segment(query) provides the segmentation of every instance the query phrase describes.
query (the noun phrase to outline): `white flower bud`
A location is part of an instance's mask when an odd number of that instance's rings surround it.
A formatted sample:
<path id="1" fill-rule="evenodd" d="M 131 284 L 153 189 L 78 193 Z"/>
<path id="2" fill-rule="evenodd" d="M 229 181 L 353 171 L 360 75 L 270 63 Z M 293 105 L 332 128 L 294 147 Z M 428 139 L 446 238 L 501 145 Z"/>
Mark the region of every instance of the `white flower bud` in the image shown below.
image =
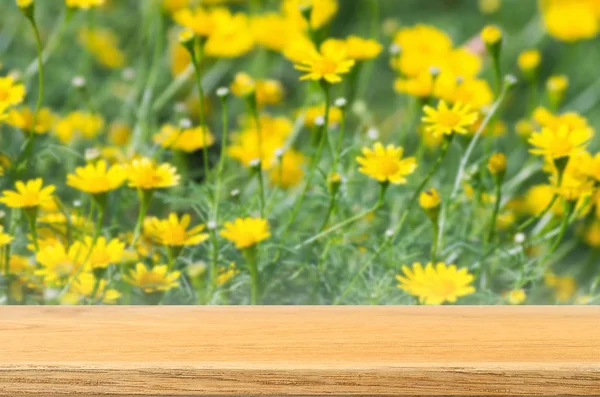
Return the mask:
<path id="1" fill-rule="evenodd" d="M 216 95 L 221 98 L 225 97 L 229 95 L 229 89 L 226 87 L 221 87 L 216 90 Z"/>
<path id="2" fill-rule="evenodd" d="M 73 86 L 77 88 L 81 88 L 86 86 L 86 79 L 82 76 L 81 76 L 77 75 L 79 76 L 74 76 L 71 82 Z"/>
<path id="3" fill-rule="evenodd" d="M 379 130 L 374 127 L 372 127 L 368 129 L 367 134 L 368 138 L 372 140 L 377 140 L 379 137 Z"/>
<path id="4" fill-rule="evenodd" d="M 180 120 L 179 123 L 180 128 L 185 129 L 189 128 L 193 125 L 192 124 L 191 120 L 187 118 L 184 118 Z"/>

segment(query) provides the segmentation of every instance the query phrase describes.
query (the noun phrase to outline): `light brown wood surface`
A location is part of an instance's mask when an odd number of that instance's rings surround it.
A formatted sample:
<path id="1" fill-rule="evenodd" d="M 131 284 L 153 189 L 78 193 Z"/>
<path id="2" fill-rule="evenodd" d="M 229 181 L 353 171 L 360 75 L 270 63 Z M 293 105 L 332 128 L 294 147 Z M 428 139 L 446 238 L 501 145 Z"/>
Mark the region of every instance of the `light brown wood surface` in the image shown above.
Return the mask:
<path id="1" fill-rule="evenodd" d="M 600 307 L 561 307 L 6 307 L 0 308 L 0 396 L 108 395 L 189 396 L 214 395 L 404 395 L 419 396 L 452 395 L 467 396 L 600 395 Z"/>

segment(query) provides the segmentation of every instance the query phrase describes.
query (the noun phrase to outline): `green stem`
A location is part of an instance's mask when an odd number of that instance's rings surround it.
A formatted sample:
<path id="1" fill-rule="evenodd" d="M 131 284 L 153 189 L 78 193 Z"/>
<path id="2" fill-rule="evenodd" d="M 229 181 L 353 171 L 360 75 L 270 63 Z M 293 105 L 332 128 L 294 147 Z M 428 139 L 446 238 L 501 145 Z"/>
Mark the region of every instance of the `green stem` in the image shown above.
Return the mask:
<path id="1" fill-rule="evenodd" d="M 298 199 L 295 204 L 290 217 L 283 230 L 281 240 L 284 241 L 290 228 L 298 215 L 300 208 L 307 193 L 317 169 L 318 165 L 324 146 L 328 129 L 330 105 L 330 91 L 329 86 L 326 82 L 321 84 L 325 100 L 325 108 L 324 123 L 321 129 L 321 135 L 319 145 L 311 163 L 304 187 Z M 278 248 L 274 257 L 273 262 L 275 262 L 279 259 L 281 252 L 281 248 Z"/>
<path id="2" fill-rule="evenodd" d="M 30 231 L 32 235 L 32 238 L 36 253 L 37 252 L 39 252 L 39 247 L 37 234 L 36 215 L 36 211 L 26 213 Z"/>
<path id="3" fill-rule="evenodd" d="M 148 190 L 138 189 L 138 198 L 140 202 L 140 208 L 130 247 L 130 249 L 134 247 L 140 235 L 144 219 L 146 215 L 153 194 L 153 190 Z"/>
<path id="4" fill-rule="evenodd" d="M 257 263 L 257 246 L 255 245 L 245 249 L 244 254 L 247 262 L 251 280 L 251 304 L 254 305 L 258 304 L 260 299 L 260 281 Z"/>
<path id="5" fill-rule="evenodd" d="M 541 218 L 548 213 L 554 205 L 559 197 L 559 195 L 558 194 L 554 194 L 552 198 L 544 209 L 536 215 L 533 216 L 529 219 L 517 227 L 517 231 L 521 231 L 523 230 L 531 224 Z"/>
<path id="6" fill-rule="evenodd" d="M 333 192 L 335 193 L 331 193 L 328 207 L 325 218 L 324 219 L 320 228 L 319 227 L 319 231 L 323 231 L 327 225 L 331 216 L 334 212 L 337 201 L 337 192 Z"/>
<path id="7" fill-rule="evenodd" d="M 259 185 L 259 196 L 260 214 L 263 219 L 265 216 L 265 195 L 264 178 L 262 170 L 262 164 L 259 163 L 259 165 L 255 170 L 257 177 Z"/>
<path id="8" fill-rule="evenodd" d="M 202 129 L 203 145 L 202 149 L 203 153 L 204 177 L 208 180 L 209 170 L 208 154 L 207 135 L 206 133 L 207 127 L 205 120 L 205 108 L 204 104 L 205 98 L 204 91 L 202 85 L 202 80 L 201 63 L 203 59 L 203 51 L 202 44 L 199 45 L 197 53 L 190 51 L 196 77 L 196 81 L 199 97 L 199 109 L 200 125 Z"/>
<path id="9" fill-rule="evenodd" d="M 43 69 L 42 48 L 40 34 L 37 25 L 33 19 L 31 19 L 31 24 L 34 32 L 37 50 L 38 66 L 39 71 L 38 76 L 38 96 L 35 109 L 32 120 L 32 124 L 30 134 L 33 136 L 35 133 L 35 127 L 37 120 L 38 115 L 41 108 L 42 103 L 44 94 L 44 73 Z"/>
<path id="10" fill-rule="evenodd" d="M 576 202 L 565 201 L 564 206 L 564 212 L 558 235 L 552 244 L 549 251 L 545 256 L 550 256 L 556 249 L 562 240 L 568 226 L 570 222 L 571 215 L 575 207 Z"/>
<path id="11" fill-rule="evenodd" d="M 501 195 L 502 181 L 499 177 L 496 181 L 495 192 L 495 200 L 494 207 L 490 224 L 490 229 L 488 235 L 487 242 L 491 242 L 494 238 L 496 230 L 497 219 L 500 207 L 501 201 Z"/>
<path id="12" fill-rule="evenodd" d="M 383 206 L 385 194 L 389 185 L 388 183 L 380 183 L 380 191 L 379 198 L 376 204 L 371 208 L 345 220 L 321 232 L 306 240 L 294 247 L 294 249 L 298 249 L 319 239 L 339 229 L 351 224 L 359 220 L 365 216 L 377 210 Z"/>
<path id="13" fill-rule="evenodd" d="M 431 251 L 431 264 L 435 264 L 437 257 L 438 246 L 439 240 L 439 225 L 437 221 L 437 220 L 434 222 L 432 222 L 433 230 L 432 244 Z"/>
<path id="14" fill-rule="evenodd" d="M 211 229 L 209 233 L 211 239 L 212 247 L 212 259 L 210 267 L 210 290 L 215 291 L 217 287 L 218 266 L 219 252 L 219 245 L 217 236 L 216 229 Z"/>

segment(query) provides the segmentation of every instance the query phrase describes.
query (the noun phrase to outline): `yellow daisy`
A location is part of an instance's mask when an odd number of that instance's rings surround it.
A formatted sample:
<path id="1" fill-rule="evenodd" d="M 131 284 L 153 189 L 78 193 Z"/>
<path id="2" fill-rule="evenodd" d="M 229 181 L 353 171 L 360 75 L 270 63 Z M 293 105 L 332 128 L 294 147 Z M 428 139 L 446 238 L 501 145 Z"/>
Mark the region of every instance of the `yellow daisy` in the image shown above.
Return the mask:
<path id="1" fill-rule="evenodd" d="M 170 213 L 167 219 L 162 220 L 155 217 L 149 219 L 145 225 L 145 231 L 155 239 L 160 245 L 169 246 L 178 246 L 197 245 L 209 238 L 207 233 L 199 233 L 204 229 L 204 225 L 199 225 L 188 229 L 191 218 L 189 214 L 185 214 L 179 218 L 176 213 Z"/>
<path id="2" fill-rule="evenodd" d="M 372 149 L 365 147 L 362 151 L 364 157 L 357 157 L 356 160 L 361 165 L 360 172 L 380 182 L 389 182 L 395 184 L 403 184 L 407 182 L 405 177 L 413 173 L 417 166 L 416 157 L 402 158 L 404 148 L 391 145 L 384 147 L 381 143 L 377 142 Z"/>
<path id="3" fill-rule="evenodd" d="M 342 47 L 331 45 L 327 41 L 322 44 L 320 53 L 314 49 L 306 54 L 304 58 L 297 63 L 294 67 L 299 70 L 307 73 L 300 78 L 300 80 L 309 80 L 324 81 L 331 84 L 338 83 L 342 81 L 341 75 L 349 72 L 354 65 L 355 61 L 347 57 L 345 49 Z"/>
<path id="4" fill-rule="evenodd" d="M 460 297 L 475 293 L 475 288 L 470 285 L 474 278 L 465 267 L 459 270 L 455 265 L 447 265 L 439 261 L 435 266 L 429 262 L 424 269 L 420 262 L 413 263 L 412 269 L 407 266 L 402 266 L 403 275 L 397 275 L 398 287 L 409 294 L 417 297 L 421 303 L 432 305 L 439 305 L 445 302 L 454 303 Z"/>
<path id="5" fill-rule="evenodd" d="M 67 175 L 67 185 L 87 193 L 95 194 L 99 194 L 114 190 L 122 185 L 126 177 L 125 171 L 123 167 L 119 165 L 114 165 L 108 168 L 106 161 L 101 160 L 93 164 L 89 164 L 83 167 L 77 167 L 73 173 Z"/>
<path id="6" fill-rule="evenodd" d="M 158 165 L 148 158 L 142 158 L 138 159 L 134 159 L 130 164 L 126 166 L 126 173 L 128 181 L 128 187 L 137 188 L 144 190 L 148 190 L 175 186 L 179 183 L 180 177 L 177 173 L 176 168 L 169 164 L 165 163 Z"/>
<path id="7" fill-rule="evenodd" d="M 12 208 L 36 208 L 40 206 L 49 206 L 53 204 L 55 187 L 53 184 L 42 188 L 43 182 L 41 178 L 37 178 L 26 182 L 18 181 L 15 183 L 16 191 L 4 190 L 3 195 L 0 199 L 1 202 Z"/>
<path id="8" fill-rule="evenodd" d="M 570 156 L 582 152 L 587 146 L 593 135 L 593 131 L 588 128 L 579 128 L 571 129 L 564 124 L 554 129 L 548 128 L 544 128 L 539 132 L 532 134 L 528 141 L 534 148 L 530 149 L 530 153 L 543 156 L 552 159 L 557 159 Z"/>
<path id="9" fill-rule="evenodd" d="M 246 217 L 248 218 L 238 218 L 233 222 L 225 222 L 224 229 L 220 232 L 221 236 L 235 243 L 236 248 L 241 249 L 247 248 L 253 246 L 262 241 L 270 237 L 270 233 L 268 221 L 266 219 Z"/>
<path id="10" fill-rule="evenodd" d="M 125 281 L 139 288 L 145 293 L 165 292 L 178 287 L 177 279 L 179 278 L 181 272 L 177 271 L 168 272 L 168 265 L 157 265 L 150 269 L 149 269 L 141 262 L 136 264 L 135 269 L 131 270 L 129 274 L 123 277 Z"/>
<path id="11" fill-rule="evenodd" d="M 463 105 L 460 103 L 456 103 L 451 107 L 442 99 L 436 109 L 430 106 L 426 105 L 423 109 L 426 115 L 421 119 L 426 125 L 425 130 L 437 136 L 446 135 L 451 135 L 455 133 L 464 134 L 469 134 L 469 127 L 477 121 L 478 115 L 477 111 L 472 111 L 470 105 Z"/>

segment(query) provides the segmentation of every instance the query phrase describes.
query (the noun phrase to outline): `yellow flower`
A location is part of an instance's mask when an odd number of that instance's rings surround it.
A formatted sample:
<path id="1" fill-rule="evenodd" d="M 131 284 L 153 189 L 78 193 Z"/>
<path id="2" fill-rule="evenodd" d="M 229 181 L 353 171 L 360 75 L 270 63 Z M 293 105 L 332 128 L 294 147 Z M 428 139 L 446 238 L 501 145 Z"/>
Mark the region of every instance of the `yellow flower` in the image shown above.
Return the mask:
<path id="1" fill-rule="evenodd" d="M 504 173 L 506 169 L 506 156 L 502 153 L 497 152 L 491 155 L 488 161 L 487 167 L 492 175 L 496 175 Z"/>
<path id="2" fill-rule="evenodd" d="M 72 305 L 78 304 L 82 297 L 90 299 L 94 291 L 96 280 L 94 274 L 87 272 L 82 272 L 78 276 L 71 285 L 68 292 L 61 298 L 61 304 Z M 96 293 L 92 300 L 96 301 L 101 300 L 102 303 L 107 304 L 115 304 L 117 300 L 121 297 L 121 293 L 114 289 L 107 289 L 107 280 L 101 279 L 96 289 Z"/>
<path id="3" fill-rule="evenodd" d="M 81 248 L 81 244 L 76 243 L 67 248 L 64 244 L 59 241 L 55 242 L 44 247 L 36 254 L 36 261 L 40 264 L 41 268 L 34 273 L 42 277 L 45 284 L 50 285 L 61 286 L 65 284 L 71 276 L 75 275 L 80 270 L 88 270 L 90 266 L 85 262 L 86 252 Z"/>
<path id="4" fill-rule="evenodd" d="M 256 86 L 254 79 L 244 72 L 238 72 L 235 76 L 233 81 L 230 87 L 233 94 L 239 97 L 247 97 L 255 92 Z"/>
<path id="5" fill-rule="evenodd" d="M 433 209 L 439 207 L 441 200 L 440 196 L 437 190 L 433 188 L 422 191 L 419 197 L 419 203 L 422 208 L 428 210 Z"/>
<path id="6" fill-rule="evenodd" d="M 549 92 L 563 92 L 567 89 L 569 82 L 568 77 L 564 75 L 553 75 L 547 80 L 546 87 Z"/>
<path id="7" fill-rule="evenodd" d="M 222 266 L 219 267 L 216 282 L 218 286 L 222 286 L 225 284 L 240 272 L 236 267 L 235 263 L 231 262 L 228 267 Z"/>
<path id="8" fill-rule="evenodd" d="M 223 57 L 228 58 L 241 56 L 253 49 L 255 43 L 253 35 L 249 34 L 250 26 L 248 18 L 245 14 L 237 13 L 232 15 L 228 9 L 220 8 L 212 11 L 212 15 L 215 25 L 205 44 L 204 50 L 207 56 L 214 57 Z"/>
<path id="9" fill-rule="evenodd" d="M 403 184 L 407 182 L 405 177 L 413 173 L 417 166 L 415 157 L 402 158 L 404 148 L 391 145 L 384 147 L 381 143 L 377 142 L 372 149 L 365 147 L 362 151 L 364 157 L 357 157 L 356 160 L 361 165 L 360 172 L 380 182 L 389 182 L 395 184 Z"/>
<path id="10" fill-rule="evenodd" d="M 94 244 L 94 239 L 89 236 L 85 236 L 82 248 L 82 256 L 87 257 L 87 260 L 92 269 L 104 269 L 113 264 L 119 264 L 124 254 L 125 244 L 116 238 L 112 239 L 109 241 L 104 237 L 98 237 Z"/>
<path id="11" fill-rule="evenodd" d="M 259 135 L 255 123 L 251 121 L 247 128 L 233 136 L 232 143 L 227 149 L 227 154 L 241 163 L 246 167 L 250 167 L 253 161 L 259 159 L 261 160 L 261 166 L 263 170 L 268 170 L 276 165 L 276 151 L 284 147 L 287 138 L 291 132 L 292 128 L 292 124 L 290 120 L 284 117 L 273 117 L 266 115 L 261 115 L 259 121 L 260 125 L 261 139 L 259 139 Z"/>
<path id="12" fill-rule="evenodd" d="M 330 41 L 325 41 L 321 46 L 320 53 L 313 49 L 306 58 L 298 62 L 295 66 L 296 69 L 307 73 L 300 78 L 300 80 L 311 80 L 324 81 L 332 84 L 342 82 L 340 75 L 348 73 L 354 65 L 355 61 L 348 58 L 344 49 L 336 45 L 332 45 Z"/>
<path id="13" fill-rule="evenodd" d="M 487 81 L 482 79 L 469 78 L 460 80 L 449 74 L 443 73 L 437 77 L 433 95 L 450 103 L 463 103 L 468 104 L 473 110 L 485 107 L 491 104 L 493 99 L 493 93 Z"/>
<path id="14" fill-rule="evenodd" d="M 308 127 L 314 127 L 318 124 L 316 122 L 318 118 L 324 117 L 325 109 L 325 104 L 321 104 L 308 107 L 303 110 L 304 114 L 304 124 Z M 340 123 L 342 116 L 342 112 L 340 108 L 333 106 L 329 110 L 329 118 L 328 123 L 330 127 L 334 126 Z M 302 111 L 298 112 L 302 114 Z"/>
<path id="15" fill-rule="evenodd" d="M 435 67 L 441 70 L 447 65 L 452 49 L 452 41 L 448 35 L 440 30 L 433 26 L 421 24 L 400 29 L 394 38 L 394 44 L 401 49 L 400 56 L 393 60 L 393 67 L 401 72 L 405 76 L 413 77 L 426 71 L 428 72 L 431 67 Z"/>
<path id="16" fill-rule="evenodd" d="M 594 1 L 565 0 L 541 0 L 543 20 L 545 27 L 550 35 L 562 41 L 572 42 L 584 39 L 590 39 L 595 37 L 600 30 L 600 25 L 598 13 L 594 8 Z"/>
<path id="17" fill-rule="evenodd" d="M 20 84 L 16 84 L 11 76 L 4 77 L 0 77 L 0 121 L 5 117 L 4 112 L 10 107 L 17 105 L 23 101 L 25 94 L 25 89 L 24 85 Z"/>
<path id="18" fill-rule="evenodd" d="M 508 291 L 506 294 L 506 298 L 510 305 L 519 305 L 523 303 L 527 299 L 527 295 L 523 289 L 515 289 Z"/>
<path id="19" fill-rule="evenodd" d="M 62 143 L 69 143 L 80 135 L 88 139 L 93 139 L 101 132 L 105 124 L 104 120 L 101 115 L 87 112 L 76 111 L 70 113 L 56 123 L 54 132 Z"/>
<path id="20" fill-rule="evenodd" d="M 593 191 L 593 182 L 578 173 L 571 172 L 569 165 L 563 174 L 560 186 L 556 186 L 557 182 L 557 177 L 553 175 L 552 179 L 555 187 L 555 192 L 563 199 L 570 202 L 573 202 L 591 195 Z"/>
<path id="21" fill-rule="evenodd" d="M 353 59 L 357 61 L 372 59 L 376 57 L 381 53 L 382 49 L 382 45 L 375 40 L 370 39 L 366 39 L 356 36 L 350 36 L 346 39 L 345 44 L 346 54 L 348 58 Z"/>
<path id="22" fill-rule="evenodd" d="M 124 168 L 120 165 L 113 165 L 108 168 L 106 161 L 100 160 L 94 164 L 88 164 L 83 167 L 77 167 L 73 173 L 67 175 L 67 185 L 75 188 L 81 191 L 92 194 L 101 194 L 119 188 L 125 180 L 126 176 Z"/>
<path id="23" fill-rule="evenodd" d="M 126 124 L 122 122 L 115 122 L 110 125 L 108 132 L 108 139 L 110 144 L 120 146 L 127 145 L 130 140 L 132 132 L 130 127 Z"/>
<path id="24" fill-rule="evenodd" d="M 292 19 L 274 12 L 270 12 L 264 14 L 252 16 L 250 21 L 252 30 L 257 44 L 261 45 L 268 49 L 279 52 L 283 52 L 289 45 L 294 45 L 298 37 L 303 37 L 304 33 L 301 30 L 300 26 Z"/>
<path id="25" fill-rule="evenodd" d="M 272 105 L 280 104 L 283 94 L 283 88 L 280 82 L 276 80 L 264 79 L 255 80 L 246 73 L 242 72 L 236 74 L 235 78 L 230 87 L 233 94 L 243 98 L 254 93 L 256 97 L 257 106 Z"/>
<path id="26" fill-rule="evenodd" d="M 315 30 L 321 27 L 330 21 L 336 13 L 338 9 L 338 4 L 337 0 L 284 0 L 281 4 L 281 10 L 291 21 L 289 22 L 304 29 L 306 28 L 306 22 L 302 13 L 303 10 L 309 10 L 309 20 L 308 22 L 311 30 Z"/>
<path id="27" fill-rule="evenodd" d="M 532 122 L 526 119 L 519 119 L 515 125 L 515 130 L 519 136 L 523 138 L 527 138 L 533 133 L 535 128 L 534 127 Z"/>
<path id="28" fill-rule="evenodd" d="M 555 191 L 553 186 L 547 184 L 533 185 L 527 192 L 525 196 L 525 205 L 524 209 L 528 214 L 536 216 L 542 212 L 550 203 L 553 198 Z M 551 209 L 551 211 L 556 214 L 562 214 L 563 210 L 562 203 L 556 202 Z"/>
<path id="29" fill-rule="evenodd" d="M 33 0 L 16 0 L 16 3 L 19 8 L 26 8 L 32 5 L 33 4 Z"/>
<path id="30" fill-rule="evenodd" d="M 94 28 L 95 29 L 84 28 L 79 31 L 79 41 L 103 66 L 114 69 L 123 67 L 125 63 L 125 55 L 120 49 L 118 45 L 118 37 L 112 32 L 106 29 Z"/>
<path id="31" fill-rule="evenodd" d="M 530 149 L 530 153 L 543 156 L 550 159 L 557 159 L 574 155 L 583 151 L 587 146 L 594 133 L 588 128 L 581 128 L 571 129 L 566 125 L 562 124 L 556 129 L 544 128 L 539 132 L 532 134 L 528 141 L 534 148 Z"/>
<path id="32" fill-rule="evenodd" d="M 421 120 L 427 124 L 426 130 L 438 136 L 443 135 L 451 135 L 455 133 L 466 134 L 469 132 L 468 127 L 474 124 L 478 118 L 477 112 L 471 110 L 470 105 L 463 105 L 460 103 L 456 103 L 450 108 L 444 100 L 440 100 L 437 109 L 427 105 L 423 108 L 426 115 Z"/>
<path id="33" fill-rule="evenodd" d="M 544 277 L 544 282 L 546 286 L 550 287 L 554 290 L 555 296 L 558 301 L 563 303 L 568 301 L 572 298 L 575 293 L 577 289 L 577 284 L 575 278 L 571 276 L 559 276 L 549 271 Z"/>
<path id="34" fill-rule="evenodd" d="M 180 246 L 197 245 L 204 241 L 208 238 L 208 234 L 200 233 L 204 228 L 204 225 L 199 225 L 188 229 L 191 219 L 190 215 L 186 214 L 179 219 L 176 213 L 170 213 L 168 219 L 161 220 L 155 217 L 151 218 L 145 226 L 145 230 L 161 245 L 168 246 Z"/>
<path id="35" fill-rule="evenodd" d="M 172 165 L 165 163 L 158 165 L 148 158 L 133 159 L 125 168 L 129 187 L 147 190 L 170 187 L 175 186 L 179 183 L 180 177 L 177 173 L 177 170 Z"/>
<path id="36" fill-rule="evenodd" d="M 26 280 L 30 278 L 32 274 L 35 269 L 35 265 L 30 261 L 28 257 L 12 254 L 9 260 L 9 272 L 10 274 L 19 278 L 19 280 Z M 4 274 L 5 270 L 5 266 L 0 266 L 0 274 Z"/>
<path id="37" fill-rule="evenodd" d="M 280 159 L 280 163 L 272 168 L 269 173 L 270 180 L 272 184 L 280 187 L 286 189 L 294 186 L 301 182 L 304 176 L 304 172 L 302 166 L 305 161 L 305 157 L 300 153 L 293 150 L 287 150 Z"/>
<path id="38" fill-rule="evenodd" d="M 487 25 L 482 29 L 481 33 L 481 37 L 482 41 L 488 45 L 493 45 L 499 42 L 502 38 L 502 32 L 497 26 L 491 25 Z"/>
<path id="39" fill-rule="evenodd" d="M 211 13 L 203 8 L 199 7 L 194 9 L 184 8 L 176 12 L 173 16 L 174 20 L 180 25 L 189 29 L 199 36 L 208 36 L 215 30 L 215 21 Z"/>
<path id="40" fill-rule="evenodd" d="M 419 73 L 417 76 L 405 78 L 397 78 L 394 83 L 395 92 L 402 93 L 421 98 L 426 98 L 432 95 L 434 87 L 434 79 L 429 70 Z"/>
<path id="41" fill-rule="evenodd" d="M 13 240 L 13 237 L 8 234 L 4 233 L 4 228 L 1 224 L 0 226 L 0 247 L 3 247 L 8 244 Z"/>
<path id="42" fill-rule="evenodd" d="M 583 236 L 584 240 L 589 246 L 594 247 L 600 247 L 600 220 L 596 220 L 592 222 L 585 228 Z"/>
<path id="43" fill-rule="evenodd" d="M 35 126 L 32 125 L 34 117 L 33 111 L 28 107 L 25 106 L 19 109 L 11 109 L 7 116 L 6 123 L 14 127 L 22 130 L 23 132 L 28 133 L 33 129 L 35 133 L 42 134 L 48 132 L 53 127 L 56 117 L 50 110 L 51 109 L 45 107 L 40 109 L 35 121 Z"/>
<path id="44" fill-rule="evenodd" d="M 65 4 L 69 7 L 72 7 L 84 9 L 88 9 L 94 7 L 101 6 L 105 4 L 105 0 L 65 0 Z"/>
<path id="45" fill-rule="evenodd" d="M 541 60 L 541 56 L 539 51 L 535 49 L 531 49 L 523 51 L 519 54 L 518 61 L 519 68 L 525 72 L 529 72 L 535 69 L 539 66 Z"/>
<path id="46" fill-rule="evenodd" d="M 29 180 L 25 183 L 22 181 L 15 182 L 16 191 L 4 190 L 0 201 L 11 208 L 36 208 L 40 206 L 52 205 L 54 198 L 53 193 L 55 190 L 55 185 L 49 185 L 45 187 L 42 187 L 43 182 L 41 178 Z"/>
<path id="47" fill-rule="evenodd" d="M 180 275 L 179 271 L 168 272 L 168 265 L 157 265 L 150 269 L 149 269 L 141 262 L 136 264 L 135 269 L 130 271 L 129 275 L 123 276 L 123 279 L 130 284 L 139 288 L 146 294 L 168 291 L 179 286 L 177 280 Z"/>
<path id="48" fill-rule="evenodd" d="M 583 175 L 588 177 L 596 181 L 596 182 L 600 182 L 600 153 L 597 153 L 594 155 L 586 151 L 584 151 L 574 159 L 578 166 L 579 170 Z"/>
<path id="49" fill-rule="evenodd" d="M 261 107 L 267 105 L 278 105 L 281 101 L 283 97 L 284 92 L 283 87 L 279 81 L 271 79 L 265 79 L 261 80 L 256 80 L 256 96 L 257 104 Z"/>
<path id="50" fill-rule="evenodd" d="M 249 248 L 270 237 L 269 225 L 267 219 L 246 217 L 247 218 L 238 218 L 233 221 L 235 222 L 226 222 L 220 235 L 230 241 L 234 242 L 236 248 L 241 249 Z"/>
<path id="51" fill-rule="evenodd" d="M 200 149 L 204 147 L 213 145 L 215 141 L 213 136 L 207 127 L 197 126 L 199 127 L 181 129 L 169 124 L 162 127 L 158 133 L 153 136 L 153 141 L 159 144 L 163 147 L 190 153 Z M 206 146 L 205 143 L 205 137 L 206 139 Z"/>
<path id="52" fill-rule="evenodd" d="M 402 266 L 403 275 L 397 275 L 398 287 L 411 295 L 418 297 L 420 302 L 429 305 L 439 305 L 445 302 L 454 303 L 460 297 L 475 293 L 475 288 L 470 285 L 474 278 L 465 267 L 457 271 L 456 265 L 447 265 L 439 261 L 435 266 L 430 262 L 424 267 L 418 262 L 413 264 L 412 269 L 407 266 Z"/>

